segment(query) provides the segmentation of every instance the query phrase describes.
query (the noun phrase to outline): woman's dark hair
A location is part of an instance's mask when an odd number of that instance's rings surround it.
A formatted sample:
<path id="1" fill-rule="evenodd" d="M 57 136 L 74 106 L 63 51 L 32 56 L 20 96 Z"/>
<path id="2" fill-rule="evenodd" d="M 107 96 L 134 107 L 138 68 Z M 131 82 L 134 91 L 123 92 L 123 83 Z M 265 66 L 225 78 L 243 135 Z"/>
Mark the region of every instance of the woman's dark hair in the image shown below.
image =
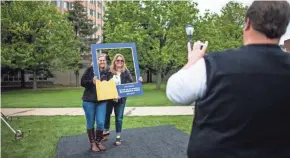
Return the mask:
<path id="1" fill-rule="evenodd" d="M 286 1 L 254 1 L 247 11 L 247 15 L 246 15 L 249 19 L 252 26 L 255 30 L 265 35 L 270 39 L 279 38 L 285 33 L 290 20 L 290 6 L 288 2 Z"/>

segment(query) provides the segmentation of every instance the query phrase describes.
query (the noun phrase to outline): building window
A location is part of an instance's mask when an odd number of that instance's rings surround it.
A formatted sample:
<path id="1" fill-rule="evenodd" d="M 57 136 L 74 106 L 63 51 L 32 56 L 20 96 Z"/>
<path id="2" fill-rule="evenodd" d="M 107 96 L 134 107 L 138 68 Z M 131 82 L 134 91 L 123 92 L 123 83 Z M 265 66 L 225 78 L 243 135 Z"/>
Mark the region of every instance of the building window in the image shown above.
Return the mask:
<path id="1" fill-rule="evenodd" d="M 90 3 L 96 5 L 96 0 L 90 0 Z"/>
<path id="2" fill-rule="evenodd" d="M 97 13 L 97 18 L 100 19 L 101 19 L 101 14 L 99 13 Z"/>
<path id="3" fill-rule="evenodd" d="M 57 7 L 60 7 L 61 6 L 61 2 L 58 0 L 55 2 L 57 3 Z"/>
<path id="4" fill-rule="evenodd" d="M 93 16 L 94 16 L 94 12 L 93 14 L 94 11 L 90 9 L 90 15 Z"/>
<path id="5" fill-rule="evenodd" d="M 41 74 L 42 75 L 38 76 L 38 80 L 45 81 L 47 80 L 47 77 L 45 75 Z"/>
<path id="6" fill-rule="evenodd" d="M 54 2 L 53 0 L 53 4 L 57 7 L 60 7 L 60 1 L 56 0 Z"/>
<path id="7" fill-rule="evenodd" d="M 64 2 L 64 8 L 68 9 L 68 2 Z"/>
<path id="8" fill-rule="evenodd" d="M 37 81 L 47 81 L 48 79 L 46 75 L 42 74 L 41 75 L 37 75 L 36 78 Z M 33 74 L 29 74 L 29 80 L 32 81 L 33 81 Z"/>
<path id="9" fill-rule="evenodd" d="M 90 9 L 90 15 L 95 17 L 96 15 L 96 11 Z"/>
<path id="10" fill-rule="evenodd" d="M 65 7 L 68 11 L 69 10 L 73 9 L 73 4 L 69 2 L 64 2 L 64 9 Z"/>
<path id="11" fill-rule="evenodd" d="M 102 3 L 100 2 L 98 2 L 98 7 L 101 8 L 102 8 Z"/>
<path id="12" fill-rule="evenodd" d="M 1 76 L 3 82 L 10 82 L 8 81 L 13 82 L 17 82 L 21 81 L 20 72 L 16 73 L 18 74 L 2 74 L 2 78 Z"/>

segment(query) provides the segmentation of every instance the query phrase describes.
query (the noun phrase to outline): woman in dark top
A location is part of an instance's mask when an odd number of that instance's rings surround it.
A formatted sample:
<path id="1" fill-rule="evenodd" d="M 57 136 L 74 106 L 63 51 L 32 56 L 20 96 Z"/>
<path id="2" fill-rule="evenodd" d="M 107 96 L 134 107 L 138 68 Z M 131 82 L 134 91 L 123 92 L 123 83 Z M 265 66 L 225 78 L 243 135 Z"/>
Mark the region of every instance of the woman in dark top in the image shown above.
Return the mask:
<path id="1" fill-rule="evenodd" d="M 104 132 L 105 139 L 103 140 L 107 140 L 109 135 L 110 123 L 110 118 L 112 113 L 113 107 L 114 109 L 115 116 L 116 134 L 116 140 L 115 145 L 120 145 L 121 143 L 121 137 L 122 123 L 124 110 L 126 103 L 126 97 L 122 98 L 118 98 L 108 101 L 106 113 L 105 128 L 105 134 Z M 117 85 L 121 84 L 132 83 L 133 81 L 132 77 L 129 70 L 128 70 L 126 65 L 124 56 L 120 54 L 116 54 L 112 62 L 110 69 L 110 73 L 109 78 L 114 80 L 116 84 Z M 142 77 L 140 77 L 140 81 L 142 82 Z"/>
<path id="2" fill-rule="evenodd" d="M 92 63 L 91 66 L 87 68 L 81 79 L 81 86 L 85 88 L 82 99 L 83 101 L 83 107 L 85 114 L 86 120 L 86 124 L 88 136 L 92 151 L 102 151 L 107 149 L 100 143 L 103 138 L 103 135 L 106 110 L 106 101 L 98 101 L 97 98 L 95 82 L 96 80 L 94 76 L 94 73 Z M 106 56 L 102 54 L 98 56 L 98 62 L 100 71 L 100 80 L 108 80 L 108 72 L 106 60 Z M 94 131 L 94 125 L 96 121 L 96 131 Z"/>

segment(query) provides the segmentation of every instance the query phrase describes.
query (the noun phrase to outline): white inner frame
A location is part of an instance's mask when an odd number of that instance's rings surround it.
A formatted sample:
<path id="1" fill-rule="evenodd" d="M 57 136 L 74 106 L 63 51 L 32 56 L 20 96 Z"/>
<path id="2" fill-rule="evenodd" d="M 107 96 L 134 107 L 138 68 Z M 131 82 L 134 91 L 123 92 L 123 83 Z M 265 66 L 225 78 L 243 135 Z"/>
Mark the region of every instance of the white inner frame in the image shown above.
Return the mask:
<path id="1" fill-rule="evenodd" d="M 135 77 L 135 82 L 123 84 L 119 84 L 122 85 L 124 85 L 137 84 L 138 82 L 136 67 L 134 60 L 135 62 L 135 60 L 132 47 L 123 47 L 121 48 L 108 48 L 96 49 L 96 54 L 97 60 L 96 58 L 98 68 L 99 68 L 98 61 L 98 57 L 99 55 L 97 54 L 100 54 L 100 50 L 104 50 L 115 49 L 120 49 L 127 48 L 131 49 L 131 53 L 133 60 L 134 67 Z M 100 77 L 100 70 L 99 72 L 99 79 Z"/>

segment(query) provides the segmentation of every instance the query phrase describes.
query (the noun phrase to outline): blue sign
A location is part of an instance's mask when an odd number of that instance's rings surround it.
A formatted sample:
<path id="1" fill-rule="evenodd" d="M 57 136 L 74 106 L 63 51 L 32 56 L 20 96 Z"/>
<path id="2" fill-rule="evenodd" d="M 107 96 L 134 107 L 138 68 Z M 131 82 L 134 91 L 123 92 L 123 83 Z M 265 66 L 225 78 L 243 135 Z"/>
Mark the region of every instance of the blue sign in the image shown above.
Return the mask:
<path id="1" fill-rule="evenodd" d="M 126 97 L 131 96 L 142 95 L 143 94 L 143 90 L 141 81 L 139 81 L 140 75 L 138 60 L 137 55 L 136 47 L 135 43 L 107 43 L 105 44 L 92 44 L 91 46 L 93 62 L 94 74 L 99 80 L 100 78 L 99 79 L 100 74 L 99 76 L 98 57 L 97 50 L 110 49 L 115 49 L 130 48 L 132 51 L 133 60 L 134 64 L 136 78 L 136 82 L 124 84 L 117 85 L 117 87 L 118 93 L 120 97 Z"/>

